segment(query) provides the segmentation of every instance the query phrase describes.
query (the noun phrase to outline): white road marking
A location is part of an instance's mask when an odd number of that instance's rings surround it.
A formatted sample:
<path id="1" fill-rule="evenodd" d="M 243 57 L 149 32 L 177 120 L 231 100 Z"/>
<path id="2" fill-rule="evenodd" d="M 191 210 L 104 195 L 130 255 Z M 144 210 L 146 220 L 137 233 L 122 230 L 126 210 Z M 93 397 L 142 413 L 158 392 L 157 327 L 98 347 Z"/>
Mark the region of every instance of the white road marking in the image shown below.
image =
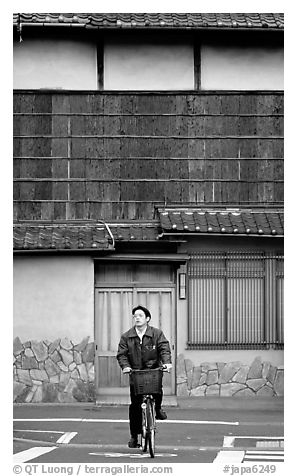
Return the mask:
<path id="1" fill-rule="evenodd" d="M 52 433 L 62 434 L 66 433 L 62 431 L 48 430 L 40 430 L 24 429 L 15 429 L 12 431 L 23 432 L 27 432 L 31 433 L 35 432 L 40 433 Z"/>
<path id="2" fill-rule="evenodd" d="M 63 444 L 68 444 L 71 440 L 72 439 L 77 435 L 77 432 L 66 432 L 58 439 L 56 443 Z"/>
<path id="3" fill-rule="evenodd" d="M 244 451 L 238 451 L 220 450 L 213 462 L 213 463 L 217 463 L 222 464 L 231 462 L 236 464 L 241 463 L 244 457 Z"/>
<path id="4" fill-rule="evenodd" d="M 16 464 L 20 464 L 29 461 L 38 457 L 46 453 L 48 453 L 56 449 L 58 447 L 54 446 L 50 446 L 52 447 L 33 447 L 15 454 L 13 456 L 13 463 Z"/>
<path id="5" fill-rule="evenodd" d="M 148 453 L 89 453 L 89 455 L 99 456 L 103 456 L 109 458 L 113 457 L 116 458 L 124 457 L 131 458 L 146 458 L 148 457 Z M 158 457 L 175 457 L 179 455 L 175 454 L 168 454 L 156 453 L 155 456 Z"/>
<path id="6" fill-rule="evenodd" d="M 223 447 L 234 447 L 235 438 L 236 439 L 244 439 L 261 440 L 256 442 L 256 446 L 269 446 L 269 441 L 271 444 L 275 444 L 279 441 L 283 443 L 284 437 L 280 437 L 260 436 L 250 436 L 246 435 L 244 436 L 224 436 L 223 445 Z M 260 441 L 263 440 L 265 441 Z"/>
<path id="7" fill-rule="evenodd" d="M 234 447 L 234 443 L 235 437 L 233 436 L 224 436 L 223 445 L 223 447 Z"/>
<path id="8" fill-rule="evenodd" d="M 95 419 L 73 418 L 48 418 L 46 419 L 14 419 L 15 422 L 26 422 L 24 421 L 31 422 L 70 422 L 91 423 L 126 423 L 130 421 L 127 419 Z M 210 425 L 239 425 L 239 422 L 225 421 L 207 421 L 185 420 L 164 420 L 159 423 L 172 424 L 190 424 L 205 425 L 203 424 Z"/>
<path id="9" fill-rule="evenodd" d="M 243 461 L 243 462 L 256 461 L 267 461 L 284 462 L 284 451 L 266 451 L 256 450 L 254 451 L 246 451 Z"/>

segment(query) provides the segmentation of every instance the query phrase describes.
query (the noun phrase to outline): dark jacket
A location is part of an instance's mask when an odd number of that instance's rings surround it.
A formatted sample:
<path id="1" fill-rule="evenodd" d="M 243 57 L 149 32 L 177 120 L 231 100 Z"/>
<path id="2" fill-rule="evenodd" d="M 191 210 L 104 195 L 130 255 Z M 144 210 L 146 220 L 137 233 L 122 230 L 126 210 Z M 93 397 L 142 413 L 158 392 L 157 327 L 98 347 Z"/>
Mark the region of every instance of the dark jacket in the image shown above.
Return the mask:
<path id="1" fill-rule="evenodd" d="M 130 329 L 122 335 L 118 346 L 117 359 L 121 368 L 130 367 L 133 369 L 157 368 L 161 364 L 166 364 L 171 363 L 171 354 L 169 342 L 161 330 L 148 325 L 145 334 L 143 335 L 142 344 L 140 344 L 140 339 L 136 332 L 135 327 Z"/>

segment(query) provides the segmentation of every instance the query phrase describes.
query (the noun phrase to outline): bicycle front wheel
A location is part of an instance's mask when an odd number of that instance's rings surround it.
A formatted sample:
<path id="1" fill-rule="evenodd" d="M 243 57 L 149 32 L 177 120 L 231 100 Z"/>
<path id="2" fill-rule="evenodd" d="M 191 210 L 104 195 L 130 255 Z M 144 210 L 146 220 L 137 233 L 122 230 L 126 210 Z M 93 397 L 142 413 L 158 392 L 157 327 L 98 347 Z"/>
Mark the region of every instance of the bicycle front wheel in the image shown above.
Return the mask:
<path id="1" fill-rule="evenodd" d="M 147 404 L 147 437 L 150 455 L 153 459 L 155 455 L 155 418 L 154 403 L 150 401 Z"/>

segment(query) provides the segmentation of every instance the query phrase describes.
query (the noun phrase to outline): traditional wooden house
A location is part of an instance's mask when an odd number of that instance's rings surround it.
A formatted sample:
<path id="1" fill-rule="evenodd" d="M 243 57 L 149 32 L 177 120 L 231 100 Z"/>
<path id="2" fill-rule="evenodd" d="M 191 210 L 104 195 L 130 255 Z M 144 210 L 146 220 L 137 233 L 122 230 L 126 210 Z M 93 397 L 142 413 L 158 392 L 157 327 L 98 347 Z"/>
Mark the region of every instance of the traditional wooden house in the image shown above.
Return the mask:
<path id="1" fill-rule="evenodd" d="M 167 403 L 179 396 L 280 396 L 283 392 L 283 14 L 248 13 L 80 14 L 14 14 L 14 398 L 16 402 L 125 401 L 127 384 L 114 360 L 120 335 L 132 325 L 131 310 L 137 303 L 146 305 L 152 312 L 152 325 L 161 326 L 171 343 L 174 360 L 173 372 L 165 381 Z"/>

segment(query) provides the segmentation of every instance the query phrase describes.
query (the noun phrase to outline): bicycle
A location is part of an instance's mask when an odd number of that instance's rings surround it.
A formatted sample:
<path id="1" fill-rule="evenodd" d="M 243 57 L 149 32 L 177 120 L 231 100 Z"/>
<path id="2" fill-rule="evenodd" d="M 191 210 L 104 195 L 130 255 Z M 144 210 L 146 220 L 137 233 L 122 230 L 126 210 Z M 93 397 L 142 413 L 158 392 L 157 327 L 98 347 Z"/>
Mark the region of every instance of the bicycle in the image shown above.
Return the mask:
<path id="1" fill-rule="evenodd" d="M 149 448 L 150 457 L 154 458 L 155 454 L 155 442 L 156 424 L 155 401 L 152 394 L 161 393 L 162 389 L 162 379 L 165 369 L 161 368 L 155 368 L 157 369 L 133 370 L 131 371 L 132 385 L 133 383 L 135 395 L 142 395 L 142 401 L 141 405 L 142 413 L 142 422 L 141 445 L 143 452 L 147 452 L 147 448 Z"/>

